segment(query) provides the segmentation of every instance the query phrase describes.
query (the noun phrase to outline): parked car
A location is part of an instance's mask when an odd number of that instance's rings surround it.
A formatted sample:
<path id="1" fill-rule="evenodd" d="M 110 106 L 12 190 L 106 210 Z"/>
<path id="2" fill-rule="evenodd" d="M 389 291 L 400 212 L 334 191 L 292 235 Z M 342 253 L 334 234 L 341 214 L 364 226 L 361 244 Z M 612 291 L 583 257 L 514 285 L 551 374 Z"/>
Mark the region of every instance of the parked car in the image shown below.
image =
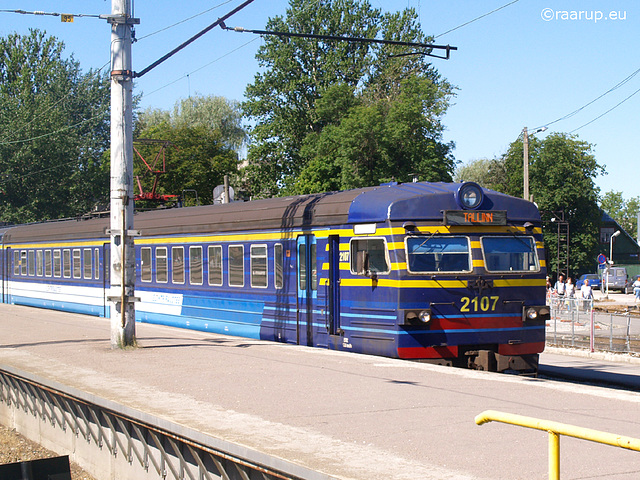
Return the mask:
<path id="1" fill-rule="evenodd" d="M 626 291 L 627 294 L 634 294 L 634 288 L 633 283 L 640 277 L 637 275 L 630 275 L 628 278 L 627 282 Z"/>
<path id="2" fill-rule="evenodd" d="M 626 292 L 628 280 L 626 268 L 622 267 L 610 267 L 608 273 L 604 272 L 602 280 L 602 289 L 605 290 L 608 288 L 609 291 L 619 290 L 622 294 Z"/>
<path id="3" fill-rule="evenodd" d="M 579 277 L 576 283 L 576 290 L 580 290 L 580 289 L 584 283 L 584 280 L 587 279 L 589 280 L 589 285 L 594 289 L 601 289 L 601 282 L 600 277 L 596 274 L 584 274 Z"/>

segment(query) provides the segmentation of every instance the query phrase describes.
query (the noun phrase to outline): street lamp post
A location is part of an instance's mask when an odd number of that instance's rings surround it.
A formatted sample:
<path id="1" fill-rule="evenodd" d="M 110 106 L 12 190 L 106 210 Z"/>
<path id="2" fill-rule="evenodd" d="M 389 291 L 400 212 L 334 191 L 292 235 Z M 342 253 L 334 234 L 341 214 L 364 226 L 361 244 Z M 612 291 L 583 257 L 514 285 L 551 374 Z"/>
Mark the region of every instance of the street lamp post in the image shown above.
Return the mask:
<path id="1" fill-rule="evenodd" d="M 547 127 L 542 127 L 537 129 L 529 134 L 526 126 L 523 129 L 523 198 L 526 200 L 531 200 L 529 192 L 529 135 L 533 135 L 537 133 L 543 132 L 547 130 Z"/>
<path id="2" fill-rule="evenodd" d="M 606 280 L 606 297 L 608 300 L 609 288 L 609 275 L 610 265 L 613 265 L 612 255 L 613 253 L 613 239 L 619 235 L 622 231 L 618 230 L 610 236 L 610 251 L 609 260 L 607 264 L 607 266 L 605 270 Z"/>
<path id="3" fill-rule="evenodd" d="M 614 238 L 620 235 L 621 231 L 619 230 L 616 231 L 616 232 L 611 235 L 610 242 L 610 253 L 609 260 L 610 258 L 610 263 L 613 264 L 612 256 L 613 246 L 613 238 Z"/>

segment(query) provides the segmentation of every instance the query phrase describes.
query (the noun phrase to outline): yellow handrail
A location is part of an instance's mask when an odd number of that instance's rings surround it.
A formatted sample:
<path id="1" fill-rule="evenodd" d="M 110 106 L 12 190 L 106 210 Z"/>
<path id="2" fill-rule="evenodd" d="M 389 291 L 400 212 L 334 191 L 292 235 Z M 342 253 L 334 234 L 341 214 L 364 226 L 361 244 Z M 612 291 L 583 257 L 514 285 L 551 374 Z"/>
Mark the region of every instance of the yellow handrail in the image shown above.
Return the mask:
<path id="1" fill-rule="evenodd" d="M 560 480 L 559 435 L 563 435 L 627 449 L 636 451 L 640 451 L 640 439 L 633 438 L 576 426 L 524 416 L 495 411 L 487 410 L 475 417 L 475 422 L 478 426 L 493 421 L 495 421 L 549 432 L 549 480 Z"/>

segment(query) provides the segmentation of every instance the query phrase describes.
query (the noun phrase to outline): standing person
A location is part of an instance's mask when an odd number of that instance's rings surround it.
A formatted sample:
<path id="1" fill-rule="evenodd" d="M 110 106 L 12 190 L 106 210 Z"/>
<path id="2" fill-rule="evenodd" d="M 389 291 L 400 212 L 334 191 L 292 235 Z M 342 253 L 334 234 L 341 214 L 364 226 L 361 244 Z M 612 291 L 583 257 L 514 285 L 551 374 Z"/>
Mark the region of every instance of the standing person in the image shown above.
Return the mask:
<path id="1" fill-rule="evenodd" d="M 575 292 L 575 285 L 574 285 L 571 277 L 567 277 L 567 279 L 565 287 L 565 295 L 568 300 L 568 308 L 571 309 L 573 302 L 574 304 Z"/>
<path id="2" fill-rule="evenodd" d="M 639 301 L 640 299 L 640 277 L 639 275 L 632 285 L 634 289 L 635 301 Z"/>
<path id="3" fill-rule="evenodd" d="M 585 279 L 584 283 L 581 288 L 581 297 L 583 300 L 583 309 L 586 310 L 587 308 L 588 302 L 593 299 L 593 293 L 592 288 L 589 284 L 589 280 Z"/>
<path id="4" fill-rule="evenodd" d="M 558 297 L 558 309 L 562 308 L 564 305 L 564 299 L 566 291 L 566 286 L 563 274 L 559 274 L 556 282 L 554 286 L 554 292 Z"/>
<path id="5" fill-rule="evenodd" d="M 554 285 L 554 289 L 555 293 L 559 296 L 564 296 L 566 292 L 566 285 L 563 274 L 559 274 L 558 279 Z"/>

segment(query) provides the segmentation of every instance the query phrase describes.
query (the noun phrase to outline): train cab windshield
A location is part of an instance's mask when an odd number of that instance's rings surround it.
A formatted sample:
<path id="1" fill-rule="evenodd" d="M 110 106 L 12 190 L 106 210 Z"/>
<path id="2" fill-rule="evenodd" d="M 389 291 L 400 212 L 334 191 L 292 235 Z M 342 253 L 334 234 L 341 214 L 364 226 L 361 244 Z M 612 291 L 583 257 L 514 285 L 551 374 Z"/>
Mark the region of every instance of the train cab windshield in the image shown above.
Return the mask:
<path id="1" fill-rule="evenodd" d="M 481 237 L 481 243 L 486 269 L 490 272 L 530 272 L 539 270 L 539 264 L 536 249 L 535 240 L 531 237 L 517 237 L 511 236 L 507 237 L 491 236 Z"/>
<path id="2" fill-rule="evenodd" d="M 407 237 L 406 241 L 407 255 L 407 263 L 408 271 L 412 273 L 441 272 L 471 272 L 471 254 L 469 240 L 467 237 L 431 237 L 427 238 L 419 237 Z"/>

